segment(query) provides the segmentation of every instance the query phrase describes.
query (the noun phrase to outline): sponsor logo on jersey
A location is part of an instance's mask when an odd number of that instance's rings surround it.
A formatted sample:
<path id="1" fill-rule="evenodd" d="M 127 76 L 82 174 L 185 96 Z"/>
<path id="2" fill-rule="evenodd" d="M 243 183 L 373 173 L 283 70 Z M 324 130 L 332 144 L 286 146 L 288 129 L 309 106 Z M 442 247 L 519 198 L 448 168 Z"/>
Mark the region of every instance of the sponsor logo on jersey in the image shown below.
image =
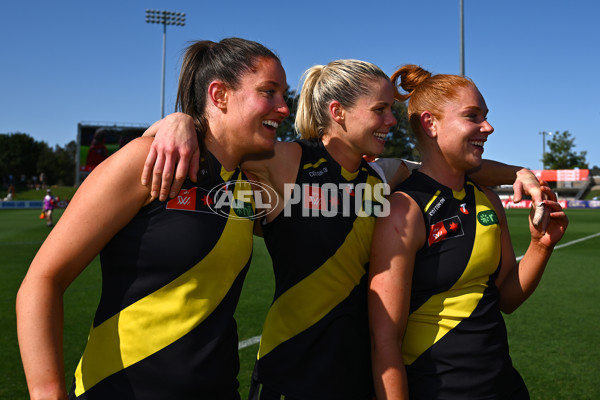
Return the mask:
<path id="1" fill-rule="evenodd" d="M 303 207 L 307 209 L 326 209 L 327 205 L 327 200 L 325 200 L 326 194 L 320 187 L 316 186 L 305 186 L 303 193 Z"/>
<path id="2" fill-rule="evenodd" d="M 311 177 L 316 177 L 321 176 L 327 173 L 328 172 L 328 168 L 327 167 L 323 167 L 322 169 L 314 171 L 309 171 L 308 174 Z"/>
<path id="3" fill-rule="evenodd" d="M 497 216 L 494 210 L 486 210 L 479 212 L 477 215 L 477 219 L 480 224 L 484 226 L 488 226 L 496 224 L 500 224 Z"/>
<path id="4" fill-rule="evenodd" d="M 432 218 L 435 214 L 441 207 L 446 201 L 445 198 L 442 197 L 439 202 L 436 203 L 428 213 Z"/>
<path id="5" fill-rule="evenodd" d="M 462 203 L 461 205 L 460 203 L 460 210 L 463 214 L 468 215 L 469 213 L 466 207 L 466 203 Z"/>
<path id="6" fill-rule="evenodd" d="M 172 199 L 168 201 L 166 209 L 173 209 L 193 211 L 196 210 L 196 201 L 197 187 L 192 187 L 194 188 L 180 190 L 177 196 Z"/>
<path id="7" fill-rule="evenodd" d="M 430 230 L 428 238 L 428 242 L 429 246 L 433 245 L 434 243 L 438 243 L 444 240 L 456 237 L 463 236 L 464 234 L 460 218 L 457 215 L 452 217 L 438 222 L 430 226 Z"/>

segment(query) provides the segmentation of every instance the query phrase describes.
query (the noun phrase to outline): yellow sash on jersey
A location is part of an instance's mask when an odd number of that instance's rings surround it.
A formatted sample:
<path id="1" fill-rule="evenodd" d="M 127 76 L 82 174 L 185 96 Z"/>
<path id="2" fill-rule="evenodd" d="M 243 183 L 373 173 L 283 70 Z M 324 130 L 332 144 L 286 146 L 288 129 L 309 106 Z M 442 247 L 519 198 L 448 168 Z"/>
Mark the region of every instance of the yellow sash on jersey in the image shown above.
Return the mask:
<path id="1" fill-rule="evenodd" d="M 253 221 L 249 219 L 229 218 L 218 242 L 213 248 L 200 262 L 172 281 L 156 291 L 125 308 L 90 331 L 87 345 L 75 373 L 75 394 L 79 396 L 107 377 L 142 360 L 183 337 L 207 318 L 220 303 L 230 289 L 232 284 L 249 260 L 253 246 L 252 235 Z M 243 181 L 236 185 L 235 190 L 249 190 L 249 184 Z M 221 174 L 226 181 L 233 174 L 223 170 Z M 155 315 L 160 315 L 160 323 L 156 323 Z M 230 208 L 230 215 L 235 216 L 234 208 Z"/>
<path id="2" fill-rule="evenodd" d="M 366 272 L 365 267 L 369 260 L 372 235 L 375 221 L 375 217 L 357 217 L 350 232 L 344 242 L 328 260 L 311 274 L 279 296 L 271 306 L 265 321 L 258 354 L 258 360 L 266 355 L 279 345 L 314 325 L 345 299 L 358 284 Z M 367 185 L 374 185 L 382 181 L 370 175 L 367 179 Z M 372 201 L 369 195 L 369 191 L 365 191 L 365 200 Z"/>
<path id="3" fill-rule="evenodd" d="M 434 295 L 409 316 L 402 346 L 404 363 L 409 366 L 421 355 L 455 327 L 463 320 L 469 317 L 480 301 L 486 288 L 489 277 L 498 267 L 501 255 L 500 237 L 501 229 L 497 223 L 485 226 L 477 222 L 475 239 L 469 261 L 462 275 L 448 291 Z M 485 194 L 474 187 L 476 207 L 476 216 L 483 211 L 495 209 Z"/>

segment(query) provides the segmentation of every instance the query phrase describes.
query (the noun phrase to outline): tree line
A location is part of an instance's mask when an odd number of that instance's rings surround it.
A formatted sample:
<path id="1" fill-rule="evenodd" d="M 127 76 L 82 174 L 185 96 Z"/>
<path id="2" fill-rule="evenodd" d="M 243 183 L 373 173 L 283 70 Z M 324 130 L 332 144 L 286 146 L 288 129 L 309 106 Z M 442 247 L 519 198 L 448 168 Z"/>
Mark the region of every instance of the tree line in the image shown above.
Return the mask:
<path id="1" fill-rule="evenodd" d="M 11 133 L 7 134 L 0 134 L 0 175 L 3 186 L 14 185 L 20 189 L 41 183 L 40 176 L 49 185 L 73 186 L 75 182 L 75 167 L 77 152 L 77 145 L 75 141 L 71 141 L 64 148 L 58 145 L 52 148 L 45 142 L 36 140 L 26 133 Z"/>

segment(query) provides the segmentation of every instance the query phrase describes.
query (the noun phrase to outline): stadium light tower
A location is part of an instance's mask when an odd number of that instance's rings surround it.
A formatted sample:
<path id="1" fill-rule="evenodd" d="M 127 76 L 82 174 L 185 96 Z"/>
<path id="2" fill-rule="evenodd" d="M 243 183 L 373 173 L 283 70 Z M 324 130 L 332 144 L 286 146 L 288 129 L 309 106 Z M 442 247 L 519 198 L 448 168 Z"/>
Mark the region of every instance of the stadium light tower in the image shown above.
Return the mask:
<path id="1" fill-rule="evenodd" d="M 464 44 L 464 0 L 460 0 L 460 56 L 460 75 L 464 76 L 465 74 L 465 67 Z"/>
<path id="2" fill-rule="evenodd" d="M 166 46 L 166 29 L 167 25 L 185 26 L 185 13 L 160 10 L 156 10 L 146 9 L 146 23 L 154 23 L 163 25 L 163 38 L 162 61 L 162 73 L 161 96 L 161 118 L 164 118 L 164 103 L 165 81 Z"/>
<path id="3" fill-rule="evenodd" d="M 548 135 L 552 135 L 552 133 L 551 131 L 545 132 L 547 131 L 543 131 L 538 133 L 543 136 L 543 142 L 542 161 L 543 168 L 545 171 L 545 158 L 546 150 L 545 152 L 546 141 L 545 136 Z"/>

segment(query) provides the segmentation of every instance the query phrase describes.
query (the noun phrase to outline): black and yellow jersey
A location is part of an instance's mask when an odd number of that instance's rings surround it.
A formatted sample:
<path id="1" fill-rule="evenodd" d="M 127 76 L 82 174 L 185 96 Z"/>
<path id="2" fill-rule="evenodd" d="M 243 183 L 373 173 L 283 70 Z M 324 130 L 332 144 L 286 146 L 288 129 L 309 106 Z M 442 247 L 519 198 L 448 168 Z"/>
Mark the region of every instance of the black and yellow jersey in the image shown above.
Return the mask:
<path id="1" fill-rule="evenodd" d="M 316 400 L 323 399 L 365 399 L 373 396 L 370 356 L 370 345 L 367 315 L 367 272 L 374 221 L 373 210 L 379 206 L 377 197 L 364 188 L 365 184 L 373 187 L 382 181 L 374 170 L 363 160 L 357 172 L 351 173 L 342 168 L 328 153 L 321 142 L 300 140 L 302 155 L 296 182 L 296 191 L 282 213 L 263 227 L 265 242 L 272 259 L 276 285 L 274 299 L 265 322 L 254 376 L 254 380 L 291 398 Z"/>
<path id="2" fill-rule="evenodd" d="M 426 175 L 416 171 L 397 188 L 412 197 L 421 208 L 426 228 L 425 244 L 416 254 L 410 302 L 410 312 L 402 347 L 408 378 L 411 399 L 510 399 L 512 394 L 524 389 L 524 383 L 512 364 L 509 354 L 506 329 L 499 307 L 499 294 L 495 282 L 501 262 L 501 229 L 495 209 L 483 191 L 467 178 L 463 190 L 457 192 L 440 184 Z"/>
<path id="3" fill-rule="evenodd" d="M 84 399 L 239 399 L 237 376 L 239 369 L 237 328 L 233 316 L 251 257 L 253 221 L 245 217 L 254 207 L 253 202 L 248 204 L 221 202 L 221 210 L 215 210 L 216 194 L 251 189 L 240 170 L 227 171 L 209 154 L 210 161 L 203 170 L 197 185 L 188 181 L 177 197 L 167 202 L 155 201 L 143 208 L 101 251 L 102 293 L 85 350 L 76 371 L 71 398 Z"/>

